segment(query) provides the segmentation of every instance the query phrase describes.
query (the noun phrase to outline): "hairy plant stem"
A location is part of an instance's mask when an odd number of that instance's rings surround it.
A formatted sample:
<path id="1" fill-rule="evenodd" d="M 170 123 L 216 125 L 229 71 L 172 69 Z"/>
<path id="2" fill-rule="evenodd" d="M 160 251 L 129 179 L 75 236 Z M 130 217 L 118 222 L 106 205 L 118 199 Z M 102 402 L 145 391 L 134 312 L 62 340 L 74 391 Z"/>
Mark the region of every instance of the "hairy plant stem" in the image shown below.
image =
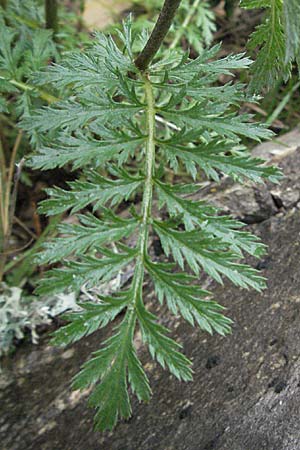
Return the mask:
<path id="1" fill-rule="evenodd" d="M 46 28 L 48 29 L 52 29 L 55 35 L 58 31 L 58 26 L 57 5 L 57 0 L 45 0 L 45 12 Z"/>
<path id="2" fill-rule="evenodd" d="M 172 24 L 175 15 L 181 1 L 182 0 L 165 0 L 164 4 L 154 28 L 144 48 L 135 61 L 136 67 L 143 72 L 146 70 L 149 64 L 156 54 L 160 47 Z"/>
<path id="3" fill-rule="evenodd" d="M 139 237 L 137 245 L 137 255 L 136 264 L 133 282 L 133 300 L 134 304 L 137 304 L 140 298 L 140 291 L 142 286 L 144 275 L 144 260 L 147 253 L 147 248 L 150 222 L 151 218 L 153 191 L 153 172 L 155 161 L 155 102 L 151 83 L 148 77 L 148 73 L 141 76 L 143 78 L 147 107 L 146 112 L 147 132 L 148 138 L 147 136 L 145 163 L 145 185 L 142 203 L 142 216 Z"/>
<path id="4" fill-rule="evenodd" d="M 120 347 L 121 363 L 125 356 L 125 345 L 128 339 L 133 340 L 133 333 L 137 317 L 137 306 L 142 300 L 142 291 L 144 275 L 144 260 L 147 253 L 147 248 L 152 206 L 153 190 L 153 172 L 155 161 L 155 104 L 152 87 L 147 74 L 143 74 L 142 77 L 144 84 L 145 93 L 147 106 L 146 113 L 147 130 L 148 136 L 146 145 L 145 178 L 145 186 L 142 203 L 142 215 L 139 236 L 137 244 L 137 253 L 135 269 L 133 277 L 132 294 L 132 300 L 128 306 L 125 319 L 127 323 L 126 326 L 126 334 L 123 342 Z"/>

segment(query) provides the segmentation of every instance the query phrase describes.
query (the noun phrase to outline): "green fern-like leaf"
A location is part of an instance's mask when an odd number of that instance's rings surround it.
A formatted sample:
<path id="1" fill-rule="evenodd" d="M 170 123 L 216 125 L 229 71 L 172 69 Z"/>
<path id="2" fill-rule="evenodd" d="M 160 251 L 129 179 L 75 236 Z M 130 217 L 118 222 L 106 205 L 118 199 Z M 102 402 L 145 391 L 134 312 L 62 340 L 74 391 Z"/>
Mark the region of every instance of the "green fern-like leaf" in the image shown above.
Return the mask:
<path id="1" fill-rule="evenodd" d="M 140 188 L 143 178 L 138 176 L 132 176 L 126 171 L 113 168 L 112 173 L 119 177 L 116 181 L 104 177 L 95 171 L 91 171 L 86 174 L 86 181 L 77 181 L 68 183 L 71 190 L 66 190 L 58 188 L 48 189 L 46 191 L 50 198 L 42 202 L 39 208 L 39 213 L 46 213 L 49 215 L 55 215 L 65 211 L 67 206 L 71 209 L 71 213 L 75 213 L 92 203 L 94 211 L 105 205 L 115 206 L 123 201 L 127 201 L 136 190 Z"/>
<path id="2" fill-rule="evenodd" d="M 257 257 L 264 255 L 265 251 L 265 246 L 258 242 L 258 238 L 250 233 L 240 230 L 245 226 L 240 222 L 235 220 L 230 217 L 218 215 L 218 210 L 202 201 L 189 199 L 187 196 L 198 190 L 197 185 L 170 185 L 162 182 L 156 179 L 155 183 L 158 194 L 159 204 L 160 210 L 165 205 L 170 216 L 174 218 L 180 216 L 186 230 L 191 231 L 198 227 L 218 238 L 222 240 L 225 245 L 230 247 L 233 252 L 242 256 L 243 251 Z"/>
<path id="3" fill-rule="evenodd" d="M 115 426 L 119 416 L 129 418 L 131 414 L 131 409 L 128 391 L 128 380 L 139 399 L 146 401 L 150 398 L 151 392 L 148 380 L 137 357 L 132 343 L 136 320 L 136 315 L 133 311 L 129 311 L 126 315 L 123 321 L 117 330 L 117 333 L 105 342 L 103 349 L 95 353 L 92 359 L 85 364 L 82 369 L 72 382 L 75 389 L 82 389 L 100 381 L 94 389 L 89 401 L 90 405 L 97 408 L 97 413 L 95 417 L 95 425 L 99 430 L 111 429 Z"/>
<path id="4" fill-rule="evenodd" d="M 300 74 L 300 3 L 296 0 L 291 0 L 287 1 L 284 1 L 283 7 L 284 9 L 284 21 L 286 40 L 286 45 L 285 62 L 287 63 L 292 61 L 296 58 Z"/>
<path id="5" fill-rule="evenodd" d="M 274 87 L 277 80 L 282 79 L 287 80 L 290 74 L 291 62 L 296 60 L 299 66 L 300 44 L 299 34 L 300 30 L 300 6 L 298 0 L 241 0 L 241 6 L 247 9 L 262 8 L 265 12 L 265 17 L 263 23 L 258 26 L 252 35 L 249 41 L 249 49 L 254 50 L 258 47 L 259 51 L 255 62 L 252 67 L 253 77 L 249 87 L 249 91 L 260 91 L 264 88 L 270 88 Z"/>
<path id="6" fill-rule="evenodd" d="M 197 146 L 186 146 L 175 144 L 170 141 L 162 142 L 161 145 L 166 151 L 167 157 L 175 170 L 179 159 L 183 161 L 187 169 L 192 175 L 197 173 L 197 166 L 201 168 L 209 178 L 219 182 L 219 173 L 225 174 L 238 181 L 249 180 L 256 182 L 263 182 L 263 178 L 268 178 L 274 181 L 278 179 L 278 173 L 275 168 L 262 165 L 265 162 L 256 158 L 251 158 L 249 154 L 241 149 L 234 151 L 234 143 L 223 141 L 214 140 L 208 143 Z M 214 120 L 212 126 L 216 125 Z M 232 150 L 231 154 L 228 153 Z"/>
<path id="7" fill-rule="evenodd" d="M 48 272 L 46 277 L 40 283 L 36 292 L 43 295 L 51 293 L 59 292 L 67 286 L 71 289 L 78 290 L 84 285 L 87 289 L 109 281 L 119 274 L 128 264 L 130 264 L 136 255 L 136 250 L 120 245 L 120 252 L 116 253 L 111 251 L 102 249 L 103 258 L 92 256 L 81 256 L 78 261 L 67 261 L 66 267 L 58 269 L 54 268 Z"/>
<path id="8" fill-rule="evenodd" d="M 164 327 L 155 321 L 155 316 L 145 309 L 144 305 L 140 301 L 137 305 L 137 315 L 141 329 L 144 342 L 148 344 L 152 358 L 155 358 L 163 368 L 168 367 L 172 374 L 180 380 L 188 381 L 192 379 L 191 363 L 180 351 L 181 346 L 173 340 L 167 336 L 168 330 Z"/>
<path id="9" fill-rule="evenodd" d="M 221 274 L 228 277 L 233 283 L 244 288 L 251 287 L 259 291 L 265 287 L 264 279 L 256 273 L 258 272 L 246 265 L 239 264 L 234 260 L 238 257 L 227 250 L 222 241 L 216 238 L 212 238 L 204 232 L 199 232 L 198 230 L 188 231 L 179 231 L 175 230 L 165 223 L 155 222 L 154 228 L 160 238 L 164 251 L 167 256 L 172 255 L 174 259 L 183 270 L 185 267 L 185 261 L 195 274 L 198 275 L 201 268 L 221 284 L 222 282 Z"/>
<path id="10" fill-rule="evenodd" d="M 216 59 L 219 46 L 206 50 L 195 60 L 175 54 L 155 62 L 146 73 L 140 73 L 134 64 L 135 35 L 128 20 L 119 38 L 122 50 L 118 48 L 112 38 L 98 35 L 86 53 L 69 55 L 66 60 L 33 76 L 37 86 L 52 85 L 55 90 L 63 89 L 66 97 L 61 102 L 28 114 L 22 124 L 40 143 L 29 163 L 33 168 L 48 169 L 71 164 L 74 169 L 83 169 L 78 179 L 68 184 L 69 189 L 54 187 L 47 191 L 49 198 L 41 202 L 40 211 L 45 214 L 82 213 L 73 217 L 71 223 L 63 223 L 58 227 L 59 236 L 47 243 L 39 257 L 40 262 L 55 263 L 38 287 L 40 293 L 99 288 L 104 283 L 110 284 L 130 264 L 132 275 L 125 286 L 110 294 L 96 297 L 95 304 L 83 302 L 81 311 L 65 316 L 69 323 L 55 334 L 53 343 L 67 345 L 103 327 L 110 321 L 118 321 L 114 335 L 105 341 L 74 379 L 74 387 L 84 389 L 92 385 L 94 389 L 89 404 L 97 409 L 95 424 L 98 429 L 112 429 L 120 417 L 129 418 L 131 410 L 128 387 L 142 400 L 150 400 L 151 390 L 134 345 L 134 331 L 140 327 L 144 344 L 148 347 L 151 355 L 164 368 L 168 368 L 178 379 L 187 381 L 192 379 L 191 361 L 181 352 L 181 347 L 169 336 L 169 332 L 151 312 L 151 305 L 146 305 L 145 280 L 150 278 L 160 303 L 165 302 L 172 314 L 179 314 L 188 322 L 209 333 L 216 332 L 224 335 L 230 332 L 231 321 L 224 314 L 223 310 L 199 284 L 199 273 L 204 272 L 221 284 L 226 279 L 241 287 L 262 290 L 266 282 L 256 270 L 240 261 L 246 253 L 257 257 L 265 253 L 265 248 L 256 237 L 242 230 L 243 224 L 227 216 L 222 216 L 217 209 L 193 197 L 198 189 L 197 182 L 204 174 L 217 182 L 223 173 L 239 181 L 261 182 L 265 180 L 278 181 L 280 170 L 265 165 L 261 160 L 250 156 L 240 143 L 243 136 L 257 140 L 268 138 L 272 135 L 263 125 L 250 123 L 249 116 L 236 113 L 238 103 L 246 97 L 243 86 L 228 83 L 221 87 L 215 84 L 221 72 L 229 76 L 233 70 L 247 68 L 252 62 L 242 54 Z M 158 235 L 169 263 L 154 262 L 148 250 L 152 234 Z M 184 166 L 192 177 L 191 183 L 171 185 L 166 182 L 166 169 L 175 171 Z M 135 205 L 121 214 L 117 206 L 123 202 L 134 201 Z M 163 208 L 168 216 L 164 221 L 155 211 Z"/>
<path id="11" fill-rule="evenodd" d="M 76 225 L 64 224 L 59 225 L 59 231 L 66 236 L 57 238 L 45 244 L 45 251 L 39 256 L 39 261 L 45 263 L 45 262 L 52 263 L 73 254 L 81 254 L 94 247 L 100 246 L 104 243 L 113 242 L 117 241 L 133 233 L 137 226 L 136 219 L 122 219 L 112 214 L 107 214 L 107 218 L 102 220 L 92 215 L 79 215 L 78 218 L 81 223 Z"/>
<path id="12" fill-rule="evenodd" d="M 53 334 L 52 343 L 54 345 L 63 346 L 78 341 L 83 337 L 91 334 L 100 328 L 106 326 L 108 322 L 112 321 L 126 306 L 128 303 L 129 298 L 128 294 L 125 292 L 113 297 L 102 298 L 100 304 L 88 303 L 86 302 L 81 305 L 83 311 L 63 316 L 64 319 L 70 321 L 70 323 L 64 327 L 58 330 Z"/>
<path id="13" fill-rule="evenodd" d="M 203 290 L 196 285 L 197 278 L 183 273 L 174 273 L 170 270 L 173 266 L 155 263 L 148 261 L 146 267 L 153 280 L 158 298 L 162 304 L 164 297 L 168 306 L 173 314 L 180 313 L 191 325 L 198 324 L 200 328 L 210 333 L 214 330 L 223 335 L 229 332 L 232 321 L 221 314 L 223 308 L 215 302 L 208 300 L 209 292 Z"/>

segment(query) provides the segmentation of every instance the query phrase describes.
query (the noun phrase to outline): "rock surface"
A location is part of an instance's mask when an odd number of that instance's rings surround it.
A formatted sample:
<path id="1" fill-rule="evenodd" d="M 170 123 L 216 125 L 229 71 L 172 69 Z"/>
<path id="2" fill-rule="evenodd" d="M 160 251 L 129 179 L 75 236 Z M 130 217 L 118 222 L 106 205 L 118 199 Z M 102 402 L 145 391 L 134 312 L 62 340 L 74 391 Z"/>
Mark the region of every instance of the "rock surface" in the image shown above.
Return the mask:
<path id="1" fill-rule="evenodd" d="M 125 11 L 130 7 L 130 2 L 123 0 L 86 0 L 84 9 L 83 18 L 85 25 L 91 30 L 100 29 L 105 29 L 109 25 L 110 25 L 114 22 L 114 18 L 118 16 Z"/>
<path id="2" fill-rule="evenodd" d="M 147 405 L 133 401 L 133 417 L 127 422 L 120 423 L 114 432 L 102 435 L 92 431 L 93 411 L 86 407 L 87 392 L 70 391 L 69 381 L 92 351 L 96 350 L 104 337 L 104 332 L 99 332 L 69 348 L 61 350 L 49 347 L 47 336 L 42 339 L 39 346 L 23 345 L 14 356 L 4 361 L 0 399 L 0 447 L 4 450 L 236 450 L 300 450 L 300 213 L 299 209 L 300 163 L 300 131 L 294 130 L 292 139 L 278 152 L 278 142 L 258 147 L 254 152 L 278 161 L 287 176 L 281 186 L 253 187 L 242 188 L 224 181 L 220 187 L 210 186 L 205 192 L 224 208 L 230 208 L 235 215 L 250 223 L 249 228 L 260 236 L 269 247 L 268 256 L 257 264 L 268 279 L 268 290 L 260 294 L 239 289 L 229 284 L 224 287 L 214 285 L 206 279 L 219 302 L 228 308 L 227 314 L 234 320 L 233 334 L 229 337 L 211 336 L 190 327 L 180 320 L 166 314 L 164 323 L 172 329 L 177 340 L 182 342 L 185 352 L 194 362 L 194 382 L 185 384 L 177 381 L 151 361 L 142 346 L 139 351 L 148 373 L 154 393 L 152 401 Z M 261 196 L 270 200 L 256 201 Z"/>

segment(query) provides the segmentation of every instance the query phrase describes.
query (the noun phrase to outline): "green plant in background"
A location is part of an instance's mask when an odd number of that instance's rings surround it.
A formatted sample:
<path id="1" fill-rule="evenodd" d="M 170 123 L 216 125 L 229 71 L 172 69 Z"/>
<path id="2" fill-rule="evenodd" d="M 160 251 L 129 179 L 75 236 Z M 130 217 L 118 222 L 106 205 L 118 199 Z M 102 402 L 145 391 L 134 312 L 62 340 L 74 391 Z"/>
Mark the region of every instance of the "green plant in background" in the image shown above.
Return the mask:
<path id="1" fill-rule="evenodd" d="M 221 74 L 230 75 L 232 70 L 248 69 L 252 62 L 242 54 L 216 59 L 220 46 L 205 51 L 193 61 L 184 54 L 178 56 L 176 52 L 154 58 L 172 22 L 179 0 L 166 0 L 158 21 L 148 41 L 133 32 L 130 20 L 125 23 L 118 47 L 112 38 L 98 33 L 93 44 L 86 52 L 72 54 L 60 64 L 51 66 L 34 77 L 35 84 L 40 87 L 45 84 L 70 94 L 66 99 L 28 115 L 22 125 L 29 133 L 42 135 L 36 153 L 28 160 L 32 168 L 46 170 L 68 165 L 84 171 L 84 178 L 70 183 L 70 189 L 50 188 L 48 192 L 50 198 L 41 203 L 40 211 L 49 215 L 70 211 L 77 218 L 75 223 L 59 225 L 59 232 L 63 235 L 47 243 L 39 258 L 39 263 L 63 262 L 63 267 L 51 269 L 37 290 L 40 294 L 79 289 L 83 284 L 87 289 L 111 279 L 129 264 L 133 265 L 133 276 L 124 288 L 107 296 L 98 295 L 98 301 L 83 303 L 81 312 L 65 316 L 70 323 L 55 333 L 53 343 L 59 345 L 72 343 L 106 325 L 120 315 L 113 335 L 103 343 L 74 379 L 73 386 L 80 389 L 95 385 L 89 404 L 97 409 L 95 424 L 101 430 L 114 428 L 119 416 L 127 418 L 131 415 L 128 385 L 140 400 L 148 401 L 152 395 L 149 383 L 134 346 L 134 336 L 138 326 L 152 356 L 180 380 L 192 380 L 191 361 L 181 353 L 180 345 L 168 336 L 169 330 L 162 326 L 146 301 L 145 280 L 152 281 L 159 303 L 165 302 L 172 314 L 181 314 L 186 321 L 210 333 L 214 331 L 224 335 L 230 332 L 231 320 L 223 315 L 223 309 L 199 283 L 199 275 L 203 270 L 220 284 L 226 278 L 238 286 L 259 291 L 265 287 L 265 281 L 256 270 L 240 261 L 245 253 L 258 257 L 264 254 L 265 248 L 256 237 L 242 230 L 243 224 L 227 216 L 220 216 L 215 208 L 190 196 L 199 189 L 197 183 L 202 174 L 216 181 L 225 174 L 240 182 L 246 181 L 261 182 L 265 179 L 277 181 L 281 173 L 275 168 L 266 166 L 262 160 L 251 157 L 240 141 L 243 136 L 257 141 L 273 136 L 263 125 L 249 122 L 250 116 L 237 114 L 237 107 L 245 98 L 242 85 L 228 83 L 220 87 L 215 84 Z M 168 183 L 165 176 L 167 169 L 176 173 L 180 162 L 191 176 L 191 183 Z M 165 258 L 158 261 L 152 254 L 151 243 L 154 234 L 160 239 Z M 124 200 L 132 202 L 126 214 L 118 215 L 118 206 Z M 143 50 L 136 59 L 132 49 L 141 38 Z M 76 214 L 87 206 L 91 212 L 84 214 Z M 137 196 L 142 196 L 141 205 L 134 203 Z"/>
<path id="2" fill-rule="evenodd" d="M 173 23 L 166 43 L 167 45 L 166 52 L 170 46 L 172 50 L 184 42 L 188 46 L 193 48 L 199 54 L 205 47 L 210 45 L 213 39 L 213 33 L 216 31 L 215 16 L 210 4 L 207 0 L 183 0 L 179 7 L 178 13 Z M 151 17 L 154 21 L 159 13 L 161 6 L 161 1 L 152 0 L 146 4 L 140 0 L 135 0 L 134 4 L 142 8 L 146 8 L 146 12 L 138 15 L 133 25 L 135 30 L 144 31 L 153 26 L 153 21 L 149 20 Z"/>
<path id="3" fill-rule="evenodd" d="M 178 17 L 174 24 L 174 37 L 171 44 L 171 48 L 175 48 L 180 42 L 183 37 L 187 42 L 187 44 L 193 48 L 197 53 L 201 53 L 203 49 L 211 44 L 213 40 L 213 33 L 216 31 L 215 16 L 208 2 L 204 0 L 196 0 L 191 3 L 189 1 L 185 0 L 180 5 Z"/>
<path id="4" fill-rule="evenodd" d="M 0 136 L 0 185 L 1 189 L 0 202 L 0 282 L 2 279 L 9 250 L 9 241 L 12 228 L 18 183 L 21 173 L 21 163 L 15 171 L 15 164 L 20 158 L 20 151 L 22 140 L 22 131 L 17 128 L 18 119 L 25 113 L 29 111 L 35 101 L 41 105 L 41 99 L 49 102 L 53 101 L 53 96 L 40 92 L 26 83 L 32 72 L 40 69 L 48 63 L 50 59 L 55 57 L 57 52 L 52 39 L 52 32 L 48 30 L 30 28 L 26 23 L 26 17 L 19 15 L 23 9 L 19 10 L 19 4 L 13 3 L 0 13 L 0 122 L 7 126 L 2 128 Z M 27 21 L 31 23 L 33 12 L 27 17 Z M 37 19 L 41 19 L 36 11 Z M 21 16 L 21 23 L 17 20 Z"/>
<path id="5" fill-rule="evenodd" d="M 298 0 L 241 0 L 241 7 L 248 9 L 264 8 L 265 12 L 265 17 L 263 23 L 257 27 L 255 31 L 250 38 L 248 45 L 250 49 L 254 50 L 259 47 L 259 51 L 255 62 L 252 67 L 253 77 L 249 86 L 250 91 L 260 91 L 265 87 L 270 88 L 274 87 L 278 79 L 287 81 L 290 75 L 292 62 L 296 61 L 300 71 L 300 4 Z"/>
<path id="6" fill-rule="evenodd" d="M 51 16 L 51 5 L 57 5 L 54 0 L 42 2 L 35 0 L 23 2 L 19 0 L 13 0 L 7 3 L 6 9 L 0 9 L 0 112 L 9 113 L 12 120 L 17 122 L 21 115 L 31 107 L 34 99 L 38 99 L 50 103 L 58 99 L 44 91 L 38 90 L 31 85 L 29 79 L 32 73 L 37 71 L 46 66 L 52 61 L 59 62 L 61 55 L 67 53 L 69 49 L 75 50 L 79 41 L 82 46 L 87 38 L 87 33 L 77 33 L 74 22 L 75 14 L 64 12 L 62 19 L 58 21 L 58 17 Z M 54 41 L 52 25 L 55 26 L 57 41 Z M 55 7 L 53 11 L 57 13 Z M 13 94 L 13 102 L 11 99 Z"/>
<path id="7" fill-rule="evenodd" d="M 22 132 L 19 128 L 19 120 L 33 108 L 56 101 L 56 97 L 45 91 L 38 89 L 30 83 L 30 78 L 33 73 L 48 65 L 50 61 L 59 61 L 60 57 L 70 49 L 74 49 L 79 43 L 75 40 L 76 30 L 74 26 L 74 20 L 75 14 L 64 13 L 59 22 L 57 17 L 56 0 L 44 1 L 30 0 L 25 2 L 18 0 L 12 0 L 0 6 L 0 160 L 0 281 L 12 265 L 6 265 L 7 258 L 12 254 L 9 243 L 13 225 L 18 182 L 25 174 L 21 172 L 23 155 L 30 152 L 30 146 L 22 137 Z M 57 39 L 54 41 L 52 28 L 55 29 Z M 79 37 L 83 43 L 83 33 Z M 20 279 L 20 273 L 15 278 Z M 16 265 L 16 260 L 12 266 Z"/>
<path id="8" fill-rule="evenodd" d="M 48 318 L 47 314 L 42 314 L 45 306 L 51 299 L 47 298 L 39 302 L 33 297 L 29 303 L 27 290 L 20 289 L 36 270 L 36 266 L 33 262 L 34 255 L 47 235 L 53 231 L 53 225 L 58 221 L 57 217 L 53 218 L 40 236 L 36 236 L 16 215 L 15 211 L 19 182 L 30 183 L 30 178 L 24 169 L 24 158 L 31 150 L 28 142 L 25 138 L 19 124 L 20 119 L 32 109 L 56 101 L 56 97 L 33 86 L 30 82 L 31 74 L 48 65 L 50 61 L 59 61 L 61 55 L 78 46 L 78 34 L 75 25 L 78 21 L 74 13 L 66 13 L 64 7 L 60 9 L 59 21 L 52 21 L 44 15 L 51 2 L 55 6 L 56 2 L 29 0 L 25 2 L 20 0 L 10 0 L 0 2 L 0 198 L 0 355 L 9 350 L 15 338 L 23 337 L 23 327 L 29 328 L 33 330 L 37 322 L 47 322 Z M 12 248 L 15 221 L 26 230 L 30 240 L 24 246 L 21 242 L 18 249 Z M 84 33 L 79 33 L 80 42 L 84 42 Z M 53 40 L 53 27 L 56 32 L 56 40 Z M 34 284 L 34 280 L 30 278 L 30 283 Z M 36 313 L 39 307 L 41 314 Z M 4 278 L 6 283 L 1 282 Z M 35 242 L 31 245 L 34 238 Z"/>

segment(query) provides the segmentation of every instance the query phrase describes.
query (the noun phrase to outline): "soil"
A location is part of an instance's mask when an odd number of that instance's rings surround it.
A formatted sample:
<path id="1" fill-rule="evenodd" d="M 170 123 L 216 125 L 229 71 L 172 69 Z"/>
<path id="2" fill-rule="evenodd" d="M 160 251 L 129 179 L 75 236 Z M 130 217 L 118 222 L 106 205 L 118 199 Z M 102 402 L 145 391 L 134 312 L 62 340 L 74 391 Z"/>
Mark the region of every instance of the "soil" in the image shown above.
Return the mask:
<path id="1" fill-rule="evenodd" d="M 88 392 L 71 391 L 69 381 L 90 354 L 109 333 L 109 329 L 98 332 L 76 344 L 64 349 L 51 348 L 48 344 L 48 335 L 42 338 L 38 346 L 23 344 L 15 354 L 3 361 L 0 400 L 0 447 L 4 450 L 228 450 L 300 450 L 300 220 L 299 199 L 300 131 L 296 130 L 283 139 L 283 146 L 277 139 L 268 149 L 264 146 L 255 149 L 256 154 L 262 154 L 281 165 L 286 176 L 282 187 L 260 186 L 239 187 L 224 180 L 218 189 L 212 184 L 201 194 L 213 198 L 226 209 L 232 209 L 233 214 L 251 224 L 246 227 L 258 234 L 269 247 L 268 256 L 260 262 L 250 260 L 268 278 L 268 289 L 261 294 L 240 289 L 226 283 L 224 287 L 215 285 L 209 278 L 204 281 L 213 290 L 216 300 L 227 308 L 227 313 L 234 321 L 233 332 L 229 337 L 210 336 L 165 313 L 163 322 L 174 331 L 173 336 L 183 344 L 185 353 L 194 361 L 194 382 L 180 383 L 152 362 L 145 348 L 140 345 L 139 352 L 149 376 L 154 394 L 150 404 L 140 404 L 133 398 L 133 416 L 129 421 L 120 423 L 113 433 L 101 434 L 93 431 L 93 411 L 88 408 L 86 403 Z M 258 199 L 269 198 L 271 207 L 262 213 L 265 202 Z M 154 301 L 149 287 L 149 297 Z"/>

